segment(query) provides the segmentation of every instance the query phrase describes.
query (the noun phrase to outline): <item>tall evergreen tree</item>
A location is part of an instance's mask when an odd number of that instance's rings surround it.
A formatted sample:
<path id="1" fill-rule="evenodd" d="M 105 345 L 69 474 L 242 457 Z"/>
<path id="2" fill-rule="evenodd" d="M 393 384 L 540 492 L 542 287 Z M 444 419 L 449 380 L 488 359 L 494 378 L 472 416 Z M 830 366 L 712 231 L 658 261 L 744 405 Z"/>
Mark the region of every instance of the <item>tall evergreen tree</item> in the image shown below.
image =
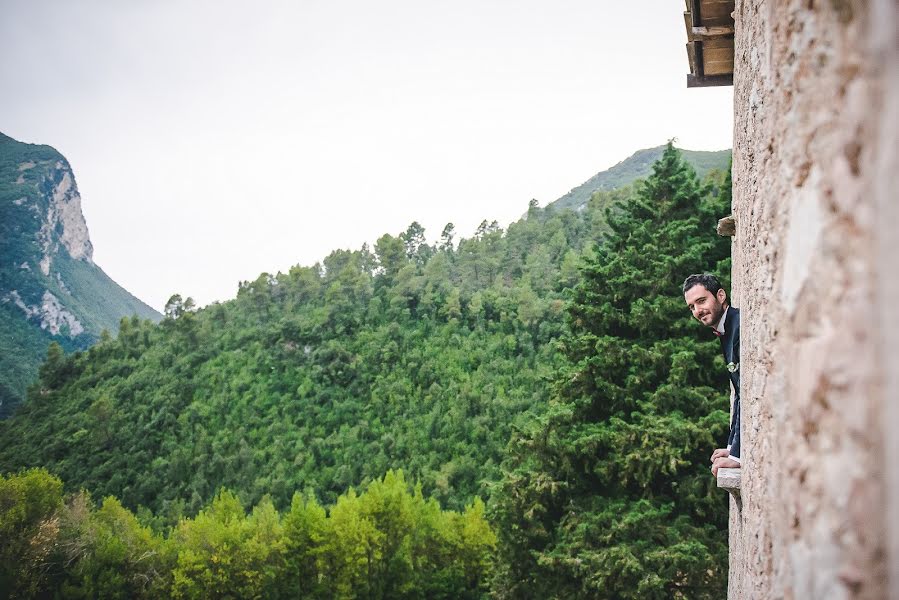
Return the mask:
<path id="1" fill-rule="evenodd" d="M 501 563 L 493 589 L 500 598 L 720 598 L 725 594 L 727 561 L 725 495 L 715 488 L 707 458 L 726 432 L 728 399 L 725 373 L 716 342 L 689 318 L 679 286 L 687 274 L 706 271 L 729 272 L 729 242 L 713 233 L 714 220 L 728 209 L 729 190 L 716 196 L 700 186 L 693 171 L 670 143 L 648 179 L 637 190 L 634 198 L 606 212 L 611 232 L 585 261 L 569 303 L 569 332 L 560 343 L 568 364 L 558 376 L 551 406 L 513 436 L 502 480 L 495 491 L 492 508 L 500 536 Z"/>

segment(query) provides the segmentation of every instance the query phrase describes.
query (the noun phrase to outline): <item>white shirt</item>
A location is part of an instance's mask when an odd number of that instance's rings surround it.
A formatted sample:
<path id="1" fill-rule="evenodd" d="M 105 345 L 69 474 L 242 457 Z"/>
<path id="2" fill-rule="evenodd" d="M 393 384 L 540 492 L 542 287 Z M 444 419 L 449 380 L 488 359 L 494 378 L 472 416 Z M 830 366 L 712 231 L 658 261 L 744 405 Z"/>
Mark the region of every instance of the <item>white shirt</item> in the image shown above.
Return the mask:
<path id="1" fill-rule="evenodd" d="M 725 325 L 727 313 L 730 307 L 726 307 L 716 328 L 719 334 L 725 334 Z"/>

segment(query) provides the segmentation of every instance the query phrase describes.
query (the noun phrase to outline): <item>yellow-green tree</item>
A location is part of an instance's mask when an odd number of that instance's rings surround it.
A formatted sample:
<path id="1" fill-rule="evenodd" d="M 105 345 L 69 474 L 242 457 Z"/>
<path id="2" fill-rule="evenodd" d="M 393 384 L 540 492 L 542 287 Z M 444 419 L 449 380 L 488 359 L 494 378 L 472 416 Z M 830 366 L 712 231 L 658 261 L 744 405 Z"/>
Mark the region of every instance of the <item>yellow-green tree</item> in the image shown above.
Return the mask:
<path id="1" fill-rule="evenodd" d="M 4 477 L 0 474 L 0 596 L 30 597 L 38 594 L 48 582 L 48 558 L 53 550 L 59 533 L 59 511 L 62 506 L 62 482 L 42 469 L 32 469 Z"/>

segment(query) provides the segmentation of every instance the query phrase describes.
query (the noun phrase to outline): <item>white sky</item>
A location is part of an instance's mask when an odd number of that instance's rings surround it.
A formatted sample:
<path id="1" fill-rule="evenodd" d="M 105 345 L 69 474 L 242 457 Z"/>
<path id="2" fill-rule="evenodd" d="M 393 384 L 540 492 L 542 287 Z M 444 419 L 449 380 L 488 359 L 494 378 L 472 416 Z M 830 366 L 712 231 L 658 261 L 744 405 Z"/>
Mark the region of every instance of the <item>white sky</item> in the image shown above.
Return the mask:
<path id="1" fill-rule="evenodd" d="M 0 130 L 18 140 L 52 145 L 67 157 L 75 172 L 98 264 L 121 285 L 159 310 L 173 292 L 193 296 L 200 305 L 235 296 L 238 281 L 317 262 L 335 248 L 357 248 L 385 233 L 397 234 L 417 219 L 434 241 L 447 222 L 454 222 L 459 236 L 469 237 L 482 219 L 497 220 L 504 226 L 524 213 L 531 197 L 544 205 L 637 150 L 677 137 L 679 147 L 714 150 L 732 146 L 732 88 L 687 89 L 683 0 L 533 2 L 525 0 L 335 2 L 313 1 L 89 1 L 5 0 L 0 21 Z"/>

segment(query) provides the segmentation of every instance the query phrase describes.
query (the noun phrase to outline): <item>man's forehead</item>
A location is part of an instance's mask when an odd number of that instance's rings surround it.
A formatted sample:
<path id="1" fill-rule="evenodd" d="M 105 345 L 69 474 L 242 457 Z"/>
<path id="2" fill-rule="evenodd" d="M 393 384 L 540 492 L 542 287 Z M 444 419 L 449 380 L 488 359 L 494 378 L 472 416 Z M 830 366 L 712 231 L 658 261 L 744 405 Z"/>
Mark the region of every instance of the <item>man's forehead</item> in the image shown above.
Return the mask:
<path id="1" fill-rule="evenodd" d="M 702 297 L 709 296 L 712 294 L 704 286 L 700 285 L 696 285 L 688 289 L 685 293 L 685 298 L 688 303 L 691 303 Z"/>

